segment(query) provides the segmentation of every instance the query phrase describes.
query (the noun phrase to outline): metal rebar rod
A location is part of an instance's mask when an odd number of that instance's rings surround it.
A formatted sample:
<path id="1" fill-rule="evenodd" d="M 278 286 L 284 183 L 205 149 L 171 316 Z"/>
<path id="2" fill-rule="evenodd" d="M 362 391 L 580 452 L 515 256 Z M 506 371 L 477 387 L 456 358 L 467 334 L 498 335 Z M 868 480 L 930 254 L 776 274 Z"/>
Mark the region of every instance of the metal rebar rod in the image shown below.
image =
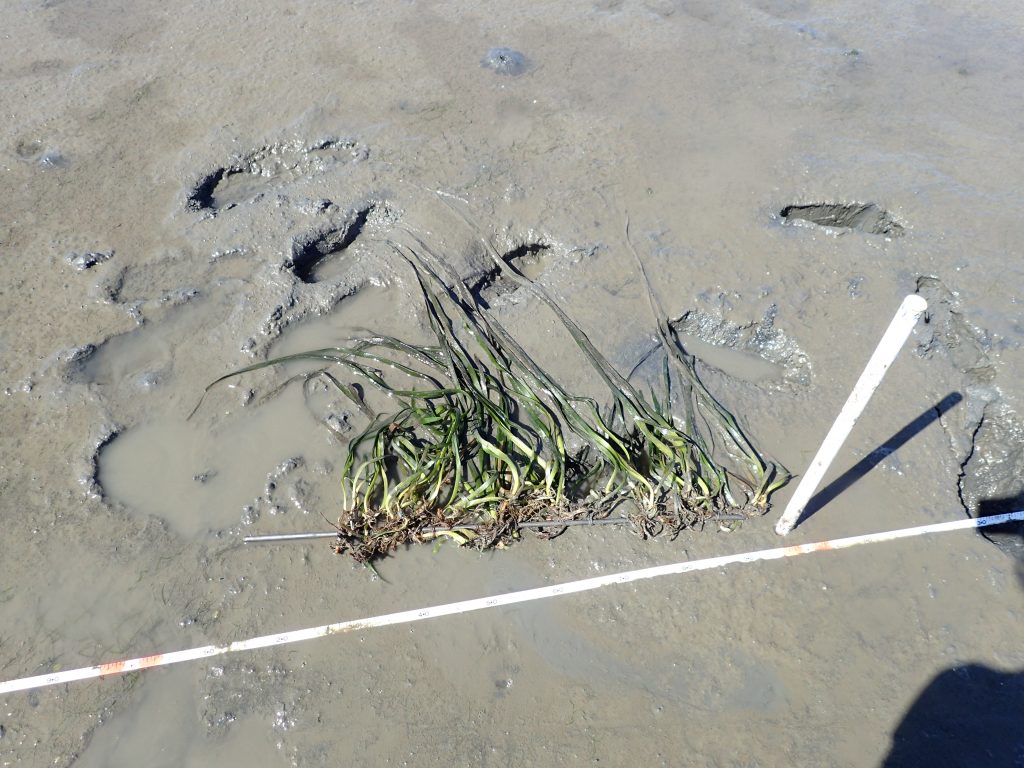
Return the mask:
<path id="1" fill-rule="evenodd" d="M 631 519 L 623 517 L 608 517 L 610 518 L 526 521 L 518 523 L 516 527 L 520 529 L 559 528 L 576 526 L 617 525 L 628 524 Z M 338 536 L 338 531 L 322 532 L 278 534 L 248 536 L 244 538 L 244 543 L 263 543 L 330 538 Z M 445 531 L 464 530 L 477 530 L 484 526 L 477 524 L 469 524 L 453 527 L 427 527 L 419 530 L 418 533 L 437 533 Z M 741 514 L 723 514 L 711 518 L 710 522 L 721 521 L 740 520 L 747 519 Z"/>
<path id="2" fill-rule="evenodd" d="M 248 543 L 257 542 L 272 542 L 316 539 L 337 537 L 338 531 L 331 531 L 329 532 L 295 533 L 267 535 L 248 536 L 244 538 L 244 542 Z"/>
<path id="3" fill-rule="evenodd" d="M 622 517 L 611 518 L 538 521 L 526 521 L 518 523 L 516 527 L 524 529 L 556 528 L 577 526 L 628 524 L 630 519 Z M 330 538 L 338 536 L 337 531 L 326 532 L 298 533 L 248 536 L 243 539 L 247 543 L 262 543 L 326 538 Z M 429 527 L 420 529 L 419 533 L 436 533 L 444 531 L 461 530 L 478 530 L 483 526 L 476 524 L 469 524 L 451 527 Z"/>

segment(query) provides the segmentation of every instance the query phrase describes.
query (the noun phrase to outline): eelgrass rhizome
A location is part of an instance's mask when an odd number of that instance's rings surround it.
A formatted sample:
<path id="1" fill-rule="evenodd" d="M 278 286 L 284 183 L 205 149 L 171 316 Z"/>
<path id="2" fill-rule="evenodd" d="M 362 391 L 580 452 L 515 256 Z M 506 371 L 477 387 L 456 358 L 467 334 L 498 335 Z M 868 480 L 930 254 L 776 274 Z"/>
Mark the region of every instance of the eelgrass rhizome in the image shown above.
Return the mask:
<path id="1" fill-rule="evenodd" d="M 518 537 L 523 522 L 551 537 L 564 530 L 563 522 L 624 517 L 642 537 L 671 534 L 714 520 L 733 520 L 766 512 L 770 494 L 790 478 L 782 467 L 764 460 L 729 413 L 700 381 L 693 357 L 685 352 L 654 296 L 641 262 L 637 259 L 657 322 L 661 356 L 661 392 L 641 392 L 613 367 L 542 286 L 525 277 L 485 241 L 488 252 L 503 275 L 531 293 L 556 316 L 609 391 L 608 403 L 571 393 L 538 365 L 475 297 L 453 268 L 417 237 L 415 248 L 388 242 L 416 276 L 435 343 L 421 346 L 383 335 L 354 339 L 348 346 L 319 349 L 269 360 L 232 372 L 209 385 L 258 369 L 298 361 L 326 364 L 295 379 L 323 379 L 354 403 L 367 424 L 348 444 L 342 472 L 343 508 L 337 522 L 336 550 L 364 563 L 382 557 L 407 543 L 443 537 L 482 548 L 502 547 Z M 384 414 L 371 410 L 365 388 L 377 389 L 395 407 Z"/>

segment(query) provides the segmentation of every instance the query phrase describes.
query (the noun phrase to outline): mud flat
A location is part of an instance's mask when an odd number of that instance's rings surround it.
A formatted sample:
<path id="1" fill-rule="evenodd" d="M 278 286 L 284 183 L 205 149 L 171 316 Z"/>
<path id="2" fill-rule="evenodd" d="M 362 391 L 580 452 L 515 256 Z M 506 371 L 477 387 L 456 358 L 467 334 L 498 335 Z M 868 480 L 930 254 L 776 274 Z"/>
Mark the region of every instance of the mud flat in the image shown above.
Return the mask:
<path id="1" fill-rule="evenodd" d="M 775 546 L 774 514 L 727 532 L 707 530 L 644 543 L 623 531 L 574 530 L 554 542 L 531 539 L 500 553 L 416 547 L 380 564 L 380 580 L 317 543 L 246 548 L 243 534 L 321 529 L 339 503 L 338 466 L 358 415 L 324 389 L 293 387 L 267 398 L 292 371 L 264 371 L 215 390 L 186 422 L 209 380 L 273 353 L 342 340 L 368 329 L 425 339 L 416 283 L 385 242 L 412 233 L 442 251 L 500 321 L 570 387 L 595 386 L 561 328 L 531 297 L 498 279 L 480 250 L 480 231 L 554 295 L 621 369 L 648 379 L 653 336 L 645 292 L 625 243 L 625 221 L 664 306 L 707 382 L 766 451 L 798 473 L 807 464 L 902 295 L 920 291 L 932 307 L 827 478 L 816 512 L 791 537 L 807 541 L 1024 507 L 1020 295 L 1024 161 L 1019 154 L 1024 16 L 1017 3 L 990 0 L 960 14 L 930 4 L 639 2 L 512 4 L 258 4 L 238 9 L 100 2 L 24 4 L 6 11 L 0 72 L 4 111 L 0 148 L 0 492 L 0 669 L 5 679 L 679 560 Z M 8 696 L 0 704 L 0 765 L 523 765 L 843 765 L 909 764 L 905 755 L 1020 754 L 1004 713 L 1021 711 L 1022 535 L 1010 530 L 988 538 L 966 534 L 700 575 L 189 666 Z M 919 722 L 949 722 L 960 700 L 991 727 L 949 745 L 921 741 Z"/>

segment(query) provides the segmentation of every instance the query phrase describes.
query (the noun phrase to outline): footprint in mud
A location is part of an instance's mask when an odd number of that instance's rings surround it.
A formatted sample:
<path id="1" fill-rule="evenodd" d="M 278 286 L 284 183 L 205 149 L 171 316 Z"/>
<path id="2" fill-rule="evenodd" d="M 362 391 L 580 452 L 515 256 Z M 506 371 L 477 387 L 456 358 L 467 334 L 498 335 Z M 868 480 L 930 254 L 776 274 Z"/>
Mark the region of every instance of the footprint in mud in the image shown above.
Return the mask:
<path id="1" fill-rule="evenodd" d="M 364 160 L 370 155 L 365 145 L 350 139 L 331 138 L 308 144 L 297 141 L 267 145 L 234 159 L 226 165 L 205 173 L 192 187 L 187 196 L 187 207 L 192 211 L 216 214 L 259 199 L 280 185 L 329 170 L 337 166 Z"/>
<path id="2" fill-rule="evenodd" d="M 185 190 L 184 221 L 186 237 L 192 241 L 197 256 L 216 248 L 201 269 L 217 278 L 245 281 L 249 295 L 240 298 L 229 319 L 234 324 L 245 323 L 249 326 L 240 330 L 241 345 L 233 348 L 254 359 L 265 353 L 284 329 L 310 315 L 327 313 L 340 301 L 366 284 L 383 282 L 381 259 L 373 245 L 395 229 L 402 213 L 380 195 L 376 176 L 365 144 L 354 139 L 330 138 L 313 141 L 306 139 L 282 140 L 236 156 L 193 179 L 195 183 Z M 344 201 L 334 197 L 346 190 L 356 190 Z"/>
<path id="3" fill-rule="evenodd" d="M 496 265 L 486 268 L 468 283 L 471 291 L 486 309 L 501 297 L 511 294 L 518 289 L 518 285 L 511 279 L 502 275 L 501 269 Z M 545 253 L 550 250 L 550 246 L 536 242 L 528 242 L 517 247 L 502 255 L 503 260 L 530 280 L 535 280 L 542 274 L 546 267 Z"/>
<path id="4" fill-rule="evenodd" d="M 889 238 L 900 237 L 905 234 L 905 228 L 889 212 L 873 203 L 854 203 L 850 204 L 830 203 L 818 203 L 803 205 L 789 205 L 782 209 L 779 214 L 786 223 L 801 225 L 814 225 L 837 230 L 849 230 L 884 236 Z"/>
<path id="5" fill-rule="evenodd" d="M 300 281 L 307 284 L 318 282 L 338 270 L 329 270 L 328 260 L 351 246 L 362 233 L 370 218 L 377 211 L 377 203 L 371 203 L 365 206 L 351 211 L 342 222 L 309 232 L 293 239 L 290 264 L 286 264 Z"/>
<path id="6" fill-rule="evenodd" d="M 741 325 L 699 310 L 691 310 L 670 323 L 685 350 L 696 357 L 700 363 L 720 372 L 729 378 L 763 387 L 786 385 L 800 386 L 809 383 L 810 368 L 807 357 L 787 335 L 775 326 L 778 307 L 772 304 L 760 321 Z"/>

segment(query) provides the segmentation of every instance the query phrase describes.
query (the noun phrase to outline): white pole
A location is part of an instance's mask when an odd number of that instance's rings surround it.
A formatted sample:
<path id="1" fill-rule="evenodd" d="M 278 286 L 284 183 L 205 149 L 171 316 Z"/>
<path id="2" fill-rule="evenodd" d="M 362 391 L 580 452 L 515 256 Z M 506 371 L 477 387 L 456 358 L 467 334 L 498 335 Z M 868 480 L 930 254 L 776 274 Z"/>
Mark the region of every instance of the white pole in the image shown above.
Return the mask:
<path id="1" fill-rule="evenodd" d="M 721 568 L 728 565 L 779 559 L 925 535 L 980 528 L 1024 519 L 1024 510 L 980 518 L 971 518 L 817 542 L 684 562 L 604 575 L 576 581 L 388 614 L 357 620 L 352 620 L 232 642 L 227 645 L 211 645 L 173 652 L 111 662 L 90 667 L 49 673 L 0 683 L 0 695 L 92 678 L 98 678 L 232 653 L 288 644 L 355 631 L 414 622 L 579 593 L 617 584 L 624 584 L 657 577 Z"/>
<path id="2" fill-rule="evenodd" d="M 837 418 L 829 431 L 807 471 L 801 480 L 775 528 L 777 534 L 786 535 L 795 527 L 803 511 L 827 470 L 909 335 L 917 321 L 927 308 L 927 301 L 919 295 L 909 295 L 904 299 Z"/>

